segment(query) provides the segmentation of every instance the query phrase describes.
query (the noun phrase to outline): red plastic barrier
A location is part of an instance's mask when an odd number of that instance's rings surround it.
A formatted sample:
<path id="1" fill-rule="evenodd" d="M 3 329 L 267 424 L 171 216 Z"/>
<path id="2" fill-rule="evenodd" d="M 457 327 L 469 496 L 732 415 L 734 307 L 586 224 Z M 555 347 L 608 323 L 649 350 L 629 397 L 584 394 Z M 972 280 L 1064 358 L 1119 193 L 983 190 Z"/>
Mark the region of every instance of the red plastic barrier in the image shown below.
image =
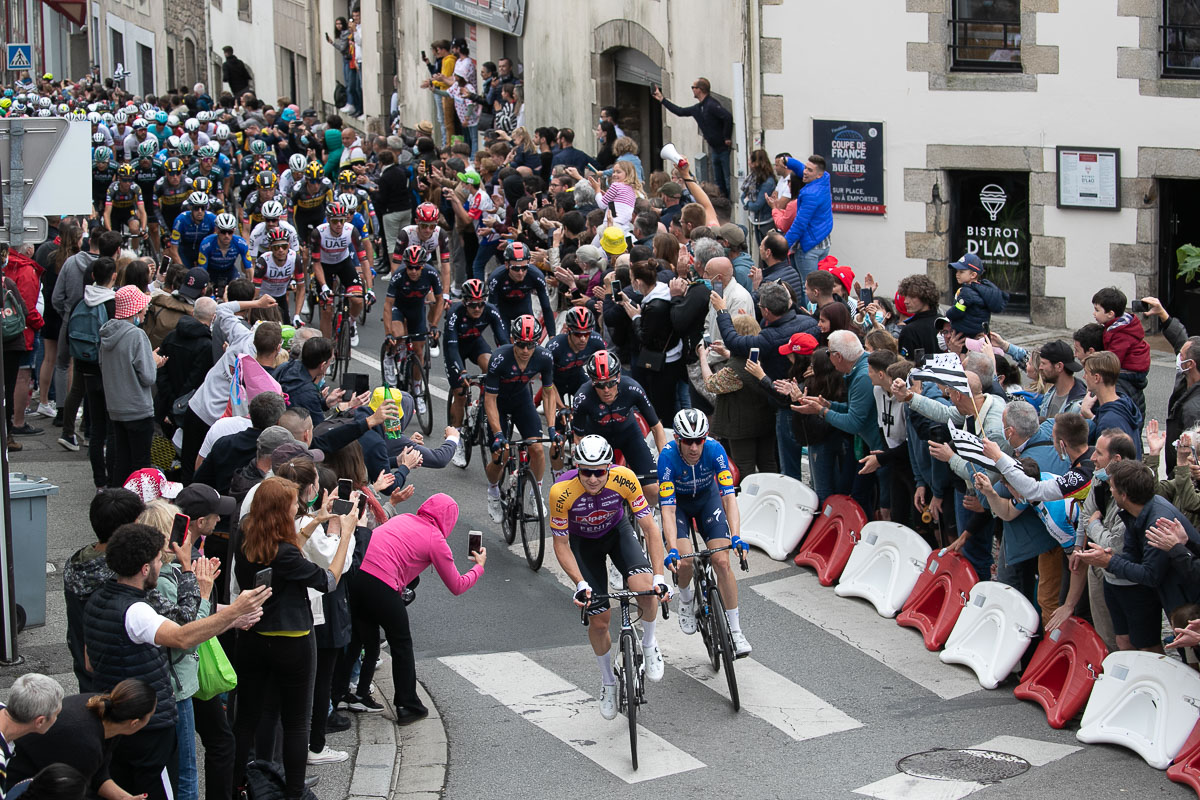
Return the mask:
<path id="1" fill-rule="evenodd" d="M 815 568 L 820 583 L 825 586 L 831 586 L 843 571 L 857 541 L 860 532 L 868 521 L 862 509 L 851 497 L 844 495 L 833 495 L 828 498 L 805 538 L 794 561 L 797 566 L 807 565 Z"/>
<path id="2" fill-rule="evenodd" d="M 922 633 L 927 650 L 936 651 L 944 645 L 959 616 L 971 589 L 979 579 L 968 561 L 957 552 L 942 550 L 932 552 L 927 560 L 925 569 L 896 619 L 898 625 L 917 628 Z"/>
<path id="3" fill-rule="evenodd" d="M 1186 741 L 1180 752 L 1167 770 L 1167 775 L 1172 781 L 1187 785 L 1200 796 L 1200 722 L 1198 722 Z"/>
<path id="4" fill-rule="evenodd" d="M 1060 729 L 1080 711 L 1086 703 L 1108 651 L 1103 642 L 1089 623 L 1077 617 L 1070 617 L 1060 628 L 1045 637 L 1038 646 L 1014 693 L 1017 698 L 1036 701 L 1044 710 L 1051 727 Z"/>

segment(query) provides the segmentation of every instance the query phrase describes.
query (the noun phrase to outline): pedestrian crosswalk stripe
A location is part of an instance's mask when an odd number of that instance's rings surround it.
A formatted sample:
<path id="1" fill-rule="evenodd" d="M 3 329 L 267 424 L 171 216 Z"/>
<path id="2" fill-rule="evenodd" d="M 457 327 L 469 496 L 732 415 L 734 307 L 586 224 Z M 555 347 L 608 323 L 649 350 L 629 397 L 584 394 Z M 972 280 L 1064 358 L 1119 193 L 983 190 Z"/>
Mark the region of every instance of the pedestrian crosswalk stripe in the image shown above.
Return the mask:
<path id="1" fill-rule="evenodd" d="M 854 790 L 854 793 L 881 800 L 958 800 L 994 784 L 973 781 L 951 780 L 941 780 L 899 773 Z M 999 751 L 1023 758 L 1036 768 L 1065 757 L 1082 749 L 1074 746 L 1010 736 L 1000 736 L 971 747 L 971 749 Z"/>
<path id="2" fill-rule="evenodd" d="M 378 372 L 382 371 L 381 363 L 378 358 L 375 358 L 352 349 L 350 358 L 363 364 Z M 443 400 L 448 399 L 448 394 L 447 390 L 443 389 L 435 383 L 431 383 L 430 388 L 431 396 Z"/>
<path id="3" fill-rule="evenodd" d="M 807 690 L 750 657 L 738 660 L 735 668 L 742 712 L 759 718 L 795 740 L 801 741 L 863 727 L 861 723 Z M 677 669 L 715 692 L 728 704 L 730 698 L 725 674 L 713 670 L 699 634 L 689 636 L 680 631 L 673 611 L 671 619 L 664 621 L 660 619 L 655 631 L 667 666 Z M 574 585 L 550 553 L 543 565 L 565 586 L 573 592 Z M 524 557 L 519 543 L 509 547 L 512 551 Z M 766 571 L 770 571 L 775 561 L 761 566 Z M 677 599 L 671 607 L 678 608 Z"/>
<path id="4" fill-rule="evenodd" d="M 753 591 L 851 645 L 906 678 L 944 699 L 951 699 L 978 691 L 982 688 L 974 674 L 968 668 L 941 663 L 936 653 L 927 651 L 917 631 L 898 626 L 894 620 L 879 616 L 869 604 L 837 596 L 832 589 L 821 586 L 813 573 L 805 571 L 785 578 L 753 586 Z"/>
<path id="5" fill-rule="evenodd" d="M 628 721 L 622 714 L 611 720 L 604 720 L 599 712 L 597 699 L 520 653 L 502 652 L 489 654 L 442 657 L 440 661 L 515 713 L 556 738 L 625 782 L 633 784 L 705 767 L 706 765 L 645 728 L 638 726 L 639 770 L 633 771 L 629 746 Z"/>

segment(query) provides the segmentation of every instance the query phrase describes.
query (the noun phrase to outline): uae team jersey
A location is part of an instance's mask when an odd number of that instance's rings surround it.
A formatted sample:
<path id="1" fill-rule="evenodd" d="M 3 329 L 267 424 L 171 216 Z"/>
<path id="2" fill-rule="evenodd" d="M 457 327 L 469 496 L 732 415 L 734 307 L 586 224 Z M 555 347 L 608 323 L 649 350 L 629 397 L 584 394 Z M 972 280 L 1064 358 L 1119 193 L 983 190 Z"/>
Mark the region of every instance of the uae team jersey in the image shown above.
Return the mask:
<path id="1" fill-rule="evenodd" d="M 576 470 L 569 470 L 552 486 L 549 494 L 550 526 L 555 536 L 572 535 L 587 538 L 600 538 L 612 530 L 624 517 L 626 502 L 636 518 L 642 519 L 651 512 L 637 478 L 629 468 L 614 465 L 610 468 L 606 484 L 598 494 L 592 495 L 585 490 Z"/>

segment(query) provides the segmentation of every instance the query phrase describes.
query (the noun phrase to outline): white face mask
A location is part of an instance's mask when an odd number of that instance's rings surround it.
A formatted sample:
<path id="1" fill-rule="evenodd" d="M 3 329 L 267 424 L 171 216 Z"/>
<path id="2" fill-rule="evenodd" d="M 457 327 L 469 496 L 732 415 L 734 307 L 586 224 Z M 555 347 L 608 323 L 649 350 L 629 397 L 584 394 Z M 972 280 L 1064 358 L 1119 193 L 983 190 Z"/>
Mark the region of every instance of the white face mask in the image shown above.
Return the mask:
<path id="1" fill-rule="evenodd" d="M 1176 369 L 1177 373 L 1182 373 L 1190 370 L 1194 362 L 1193 359 L 1183 359 L 1181 354 L 1177 354 L 1176 361 Z M 1185 364 L 1189 365 L 1186 367 L 1183 365 Z"/>

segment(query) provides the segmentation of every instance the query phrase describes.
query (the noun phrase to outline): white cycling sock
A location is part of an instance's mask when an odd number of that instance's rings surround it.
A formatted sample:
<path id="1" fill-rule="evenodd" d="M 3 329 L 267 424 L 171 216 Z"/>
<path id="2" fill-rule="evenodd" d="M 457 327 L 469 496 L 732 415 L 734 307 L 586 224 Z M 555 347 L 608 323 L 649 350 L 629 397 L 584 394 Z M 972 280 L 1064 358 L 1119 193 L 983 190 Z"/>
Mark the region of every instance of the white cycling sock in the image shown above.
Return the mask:
<path id="1" fill-rule="evenodd" d="M 685 587 L 681 587 L 678 591 L 680 598 L 684 603 L 692 603 L 694 596 L 694 590 L 690 583 Z"/>
<path id="2" fill-rule="evenodd" d="M 499 497 L 500 494 L 498 484 L 489 484 L 488 493 L 488 497 L 491 498 Z"/>
<path id="3" fill-rule="evenodd" d="M 656 620 L 649 621 L 642 619 L 643 632 L 642 643 L 644 649 L 649 649 L 655 642 L 655 636 Z"/>
<path id="4" fill-rule="evenodd" d="M 611 652 L 600 656 L 596 656 L 602 675 L 602 683 L 607 686 L 615 685 L 616 681 L 612 666 L 612 659 Z"/>
<path id="5" fill-rule="evenodd" d="M 727 609 L 725 613 L 729 624 L 730 632 L 740 632 L 739 610 L 737 607 L 732 609 Z"/>

